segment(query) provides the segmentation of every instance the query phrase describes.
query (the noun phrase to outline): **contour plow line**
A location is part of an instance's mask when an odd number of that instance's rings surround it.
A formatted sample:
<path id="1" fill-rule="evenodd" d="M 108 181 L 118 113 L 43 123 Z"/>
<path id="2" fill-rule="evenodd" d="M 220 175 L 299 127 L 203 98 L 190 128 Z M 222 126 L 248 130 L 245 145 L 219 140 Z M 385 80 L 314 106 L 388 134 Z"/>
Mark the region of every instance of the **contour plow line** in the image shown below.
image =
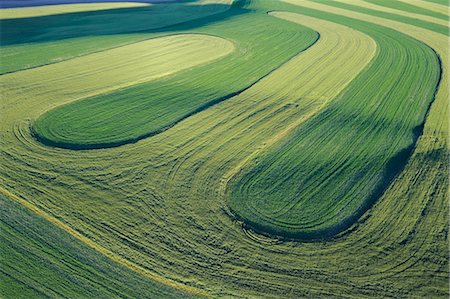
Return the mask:
<path id="1" fill-rule="evenodd" d="M 214 22 L 214 26 L 204 26 L 193 31 L 220 37 L 224 40 L 232 40 L 236 48 L 232 54 L 214 63 L 190 69 L 173 76 L 149 83 L 141 84 L 100 95 L 49 110 L 33 122 L 33 133 L 39 140 L 48 145 L 76 150 L 83 149 L 96 149 L 121 146 L 154 136 L 166 130 L 187 118 L 220 102 L 225 101 L 247 89 L 284 63 L 316 42 L 319 34 L 310 29 L 267 16 L 265 12 L 245 15 L 246 10 L 238 6 L 234 6 L 229 13 L 230 19 L 226 22 Z M 209 53 L 202 53 L 198 55 L 206 55 Z"/>
<path id="2" fill-rule="evenodd" d="M 16 201 L 37 215 L 45 219 L 45 220 L 62 229 L 69 234 L 101 254 L 122 265 L 131 270 L 144 276 L 173 288 L 180 290 L 187 293 L 197 295 L 206 296 L 209 294 L 201 290 L 189 286 L 172 281 L 137 265 L 117 254 L 103 247 L 84 236 L 61 221 L 39 209 L 28 201 L 15 195 L 8 191 L 0 187 L 0 193 L 4 195 L 8 199 Z"/>
<path id="3" fill-rule="evenodd" d="M 424 130 L 424 135 L 429 134 L 436 135 L 438 139 L 446 142 L 446 135 L 448 131 L 448 111 L 449 109 L 447 100 L 449 95 L 448 76 L 448 66 L 449 62 L 448 47 L 448 37 L 439 33 L 428 30 L 418 27 L 391 20 L 334 7 L 330 5 L 319 4 L 311 1 L 297 0 L 283 0 L 284 2 L 309 8 L 320 10 L 325 10 L 340 15 L 365 21 L 392 28 L 423 42 L 433 49 L 440 56 L 442 71 L 442 76 L 439 88 L 437 91 L 435 100 L 428 115 Z"/>
<path id="4" fill-rule="evenodd" d="M 294 74 L 300 70 L 306 69 L 301 74 L 286 81 L 287 85 L 280 85 L 280 92 L 289 88 L 290 82 L 296 82 L 295 86 L 296 90 L 288 92 L 301 99 L 305 106 L 309 106 L 306 99 L 314 99 L 316 108 L 293 121 L 278 134 L 267 140 L 254 152 L 243 160 L 231 171 L 224 176 L 220 186 L 221 193 L 225 197 L 226 189 L 231 179 L 248 166 L 249 163 L 266 150 L 290 134 L 303 123 L 315 115 L 344 90 L 351 82 L 372 60 L 376 53 L 376 43 L 372 38 L 351 28 L 323 20 L 289 12 L 273 11 L 269 15 L 307 26 L 319 32 L 322 37 L 312 49 L 298 57 L 289 68 L 295 67 L 297 69 L 280 69 L 276 75 L 283 79 L 288 74 Z"/>
<path id="5" fill-rule="evenodd" d="M 239 277 L 243 284 L 254 283 L 259 280 L 264 281 L 270 280 L 273 290 L 278 287 L 282 289 L 278 282 L 281 276 L 283 280 L 290 288 L 297 290 L 291 294 L 307 296 L 312 293 L 324 296 L 332 296 L 337 293 L 330 291 L 325 291 L 326 287 L 322 284 L 328 279 L 324 277 L 334 277 L 343 271 L 347 272 L 350 280 L 348 286 L 329 283 L 334 288 L 339 288 L 341 291 L 345 289 L 347 295 L 351 293 L 355 294 L 359 291 L 353 287 L 351 280 L 367 287 L 370 282 L 371 276 L 380 276 L 384 275 L 388 278 L 384 282 L 392 286 L 392 293 L 386 292 L 384 296 L 394 296 L 401 286 L 394 286 L 395 283 L 388 280 L 390 276 L 401 270 L 397 269 L 390 271 L 387 267 L 384 270 L 384 258 L 387 262 L 391 261 L 385 256 L 388 249 L 384 249 L 383 241 L 387 243 L 386 247 L 390 248 L 397 239 L 390 240 L 389 236 L 393 233 L 389 231 L 386 233 L 388 240 L 384 240 L 385 236 L 380 236 L 379 231 L 382 231 L 377 227 L 378 231 L 372 231 L 370 226 L 366 226 L 364 231 L 357 230 L 348 236 L 344 236 L 340 239 L 334 240 L 326 244 L 322 243 L 318 245 L 310 244 L 303 244 L 297 248 L 292 244 L 288 242 L 284 245 L 278 245 L 275 247 L 265 248 L 268 244 L 258 245 L 253 243 L 240 236 L 239 232 L 235 232 L 235 223 L 230 224 L 227 220 L 222 217 L 220 221 L 209 219 L 207 215 L 220 215 L 223 208 L 215 207 L 213 197 L 223 198 L 223 190 L 228 178 L 226 175 L 220 183 L 220 191 L 215 191 L 217 172 L 216 167 L 220 164 L 220 172 L 233 173 L 241 166 L 237 161 L 236 168 L 231 167 L 230 172 L 226 172 L 227 164 L 231 164 L 235 158 L 243 155 L 244 159 L 255 152 L 248 149 L 249 143 L 243 138 L 243 134 L 253 132 L 252 139 L 267 133 L 268 130 L 278 129 L 277 125 L 269 126 L 260 130 L 254 128 L 258 127 L 243 123 L 243 127 L 228 127 L 225 134 L 219 130 L 213 135 L 212 130 L 208 130 L 207 133 L 197 135 L 200 140 L 194 142 L 193 140 L 187 143 L 196 150 L 188 151 L 177 151 L 179 156 L 183 157 L 181 166 L 176 161 L 174 167 L 177 173 L 171 177 L 172 183 L 168 185 L 164 184 L 164 188 L 171 189 L 178 185 L 179 188 L 183 187 L 176 198 L 188 206 L 196 215 L 190 214 L 195 220 L 196 225 L 198 225 L 209 231 L 221 232 L 226 231 L 223 239 L 229 240 L 228 236 L 231 232 L 239 238 L 239 242 L 244 242 L 248 249 L 240 251 L 241 255 L 238 260 L 243 261 L 247 258 L 252 261 L 250 264 L 245 264 L 249 271 L 243 270 L 239 267 L 228 266 L 225 268 L 233 274 L 240 270 L 244 274 Z M 301 274 L 291 276 L 280 274 L 273 279 L 268 278 L 267 272 L 262 271 L 268 263 L 267 270 L 273 272 L 275 267 L 281 273 L 293 273 L 301 269 L 305 269 L 305 266 L 312 257 L 314 266 L 308 267 L 307 273 L 314 273 L 313 275 L 324 276 L 321 278 L 317 277 L 309 279 Z M 211 138 L 215 140 L 224 139 L 230 141 L 218 145 L 209 151 L 216 154 L 207 154 L 205 149 L 208 145 L 208 142 Z M 373 252 L 369 245 L 365 246 L 363 242 L 358 242 L 362 235 L 367 238 L 374 236 L 376 238 Z M 211 119 L 216 119 L 210 110 L 202 119 L 202 125 L 209 124 Z M 360 266 L 357 261 L 359 259 L 366 260 L 367 254 L 371 257 L 367 260 L 374 268 L 368 267 L 362 264 Z M 298 288 L 294 287 L 295 283 L 303 286 L 308 283 L 308 291 L 304 293 Z M 264 93 L 258 93 L 248 97 L 253 106 L 255 102 L 250 100 L 259 96 L 264 98 Z M 283 254 L 293 254 L 295 252 L 296 263 Z M 272 256 L 268 252 L 272 250 L 281 252 Z M 355 261 L 349 263 L 355 266 L 354 270 L 351 265 L 344 269 L 349 260 Z M 396 234 L 397 228 L 401 226 L 389 226 Z M 270 259 L 276 259 L 279 263 L 277 267 Z M 316 290 L 313 286 L 317 281 L 321 282 Z M 183 186 L 178 182 L 187 182 L 188 188 Z M 198 160 L 186 158 L 186 156 L 191 157 L 199 156 Z M 405 219 L 396 217 L 399 215 L 394 215 L 394 219 L 406 221 Z M 187 132 L 180 126 L 180 134 Z M 231 133 L 235 130 L 242 133 L 238 135 Z M 251 274 L 252 278 L 246 277 L 244 273 Z M 228 275 L 225 269 L 222 270 L 224 276 Z M 239 141 L 235 140 L 238 136 L 244 140 Z M 235 148 L 239 148 L 244 154 L 239 153 Z M 227 155 L 228 152 L 229 158 L 225 159 L 222 155 Z M 175 196 L 175 191 L 174 194 L 168 195 L 167 198 Z M 185 198 L 191 198 L 193 202 L 192 203 Z M 292 262 L 292 268 L 286 265 Z M 337 260 L 333 260 L 334 256 L 338 256 Z M 398 265 L 394 257 L 394 265 Z M 250 252 L 251 258 L 245 253 Z M 238 109 L 244 109 L 242 104 Z M 213 254 L 207 256 L 213 259 Z M 278 122 L 274 121 L 269 124 L 275 124 Z M 263 284 L 261 287 L 270 288 Z M 238 257 L 230 253 L 233 257 L 238 258 Z M 361 292 L 359 296 L 365 296 Z M 243 120 L 237 119 L 238 123 Z M 172 136 L 177 140 L 176 135 Z M 383 219 L 381 216 L 376 219 Z M 227 280 L 224 278 L 223 283 Z M 240 286 L 233 285 L 237 288 Z M 333 259 L 332 261 L 326 257 Z M 303 285 L 300 281 L 304 281 Z M 366 287 L 362 287 L 361 291 Z M 163 182 L 164 178 L 160 180 Z M 445 215 L 445 213 L 439 215 Z M 335 265 L 329 265 L 335 263 Z"/>

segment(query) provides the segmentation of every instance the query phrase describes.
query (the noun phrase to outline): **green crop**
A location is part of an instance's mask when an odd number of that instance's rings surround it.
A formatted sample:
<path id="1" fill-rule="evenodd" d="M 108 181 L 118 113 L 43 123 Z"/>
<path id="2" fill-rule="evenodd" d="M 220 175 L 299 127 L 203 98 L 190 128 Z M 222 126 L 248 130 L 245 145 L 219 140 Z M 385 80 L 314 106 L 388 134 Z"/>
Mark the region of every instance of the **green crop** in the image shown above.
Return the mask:
<path id="1" fill-rule="evenodd" d="M 448 238 L 449 210 L 449 134 L 448 43 L 447 8 L 444 1 L 403 0 L 399 1 L 363 1 L 255 0 L 234 2 L 209 0 L 58 14 L 39 11 L 39 17 L 5 19 L 1 22 L 0 179 L 0 296 L 5 298 L 74 297 L 134 298 L 139 297 L 166 298 L 197 296 L 244 298 L 447 298 L 449 294 L 449 261 Z"/>

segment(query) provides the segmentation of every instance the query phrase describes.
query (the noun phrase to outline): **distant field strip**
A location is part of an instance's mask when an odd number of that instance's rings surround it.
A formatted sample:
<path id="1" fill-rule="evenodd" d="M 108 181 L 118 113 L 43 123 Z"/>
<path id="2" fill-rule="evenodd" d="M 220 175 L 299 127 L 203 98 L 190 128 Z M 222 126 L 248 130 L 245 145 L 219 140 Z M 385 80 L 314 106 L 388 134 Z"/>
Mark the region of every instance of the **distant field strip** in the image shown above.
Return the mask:
<path id="1" fill-rule="evenodd" d="M 447 2 L 447 6 L 435 3 L 427 2 L 429 1 L 415 0 L 398 0 L 398 1 L 406 3 L 411 4 L 420 8 L 426 9 L 438 13 L 443 14 L 448 16 L 449 13 L 448 8 L 448 4 Z"/>
<path id="2" fill-rule="evenodd" d="M 157 29 L 197 19 L 202 19 L 225 12 L 232 6 L 230 0 L 204 0 L 191 3 L 176 3 L 128 7 L 104 10 L 78 12 L 69 14 L 49 15 L 31 18 L 8 19 L 0 20 L 0 36 L 2 43 L 0 73 L 6 73 L 53 63 L 88 54 L 141 41 L 161 35 Z M 28 11 L 42 11 L 41 7 L 24 8 Z M 141 32 L 146 29 L 147 33 Z"/>
<path id="3" fill-rule="evenodd" d="M 449 21 L 441 19 L 431 16 L 420 14 L 420 11 L 410 12 L 401 10 L 400 8 L 383 6 L 381 3 L 393 3 L 388 1 L 390 0 L 380 2 L 378 1 L 353 0 L 347 1 L 343 0 L 336 0 L 339 2 L 346 3 L 363 7 L 370 9 L 401 15 L 408 17 L 413 18 L 419 19 L 424 21 L 434 23 L 445 26 L 449 26 Z"/>
<path id="4" fill-rule="evenodd" d="M 97 3 L 75 4 L 53 5 L 22 8 L 10 8 L 0 9 L 0 19 L 5 19 L 26 18 L 60 14 L 92 11 L 113 9 L 120 8 L 141 7 L 151 5 L 146 3 L 126 2 L 120 2 L 116 3 Z"/>
<path id="5" fill-rule="evenodd" d="M 403 23 L 409 24 L 417 26 L 444 34 L 449 35 L 449 30 L 448 25 L 443 25 L 433 22 L 424 21 L 423 18 L 419 18 L 407 16 L 402 14 L 387 12 L 385 10 L 381 11 L 376 9 L 360 6 L 349 3 L 345 1 L 325 0 L 311 0 L 320 5 L 329 5 L 341 8 L 341 9 L 353 11 L 365 14 L 373 15 L 381 18 L 386 19 L 397 21 L 401 21 Z M 295 1 L 296 4 L 300 4 L 303 2 L 301 1 Z"/>
<path id="6" fill-rule="evenodd" d="M 7 297 L 95 297 L 122 298 L 128 296 L 179 298 L 187 295 L 179 289 L 225 298 L 448 298 L 449 146 L 448 33 L 442 19 L 419 13 L 427 6 L 444 7 L 430 1 L 403 1 L 408 5 L 417 5 L 417 9 L 380 1 L 357 1 L 251 0 L 235 2 L 227 11 L 171 27 L 157 27 L 173 14 L 184 20 L 196 14 L 192 7 L 155 5 L 154 20 L 147 8 L 131 8 L 106 16 L 101 13 L 84 12 L 75 19 L 68 14 L 42 17 L 43 26 L 15 38 L 13 29 L 30 22 L 18 19 L 8 24 L 8 54 L 15 59 L 32 55 L 30 67 L 51 61 L 55 64 L 0 76 L 2 92 L 0 131 L 0 256 L 7 256 L 0 268 L 0 296 Z M 118 147 L 89 150 L 71 150 L 42 144 L 33 137 L 33 126 L 51 114 L 58 127 L 52 132 L 85 141 L 117 131 L 122 142 L 126 136 L 163 128 L 158 134 Z M 107 51 L 125 51 L 109 61 L 103 52 L 72 58 L 76 55 L 150 38 L 154 39 Z M 73 60 L 99 58 L 84 61 L 97 67 L 83 69 Z M 52 61 L 70 50 L 70 61 Z M 17 71 L 23 64 L 12 61 L 7 68 Z M 207 8 L 215 12 L 225 9 L 220 3 Z M 126 28 L 107 28 L 119 20 Z M 190 53 L 179 56 L 176 44 Z M 132 32 L 138 25 L 151 31 Z M 152 81 L 135 84 L 144 76 Z M 162 66 L 150 52 L 161 56 Z M 328 238 L 304 242 L 302 238 Z M 158 42 L 171 51 L 159 50 Z M 85 27 L 79 16 L 90 21 Z"/>
<path id="7" fill-rule="evenodd" d="M 447 8 L 443 7 L 437 12 L 430 10 L 425 7 L 427 6 L 426 2 L 421 2 L 425 4 L 420 7 L 410 4 L 415 2 L 413 1 L 401 1 L 395 0 L 397 1 L 381 0 L 364 0 L 364 2 L 378 4 L 387 8 L 390 7 L 399 10 L 405 14 L 412 13 L 420 14 L 420 15 L 433 17 L 448 21 L 449 19 L 447 13 Z"/>

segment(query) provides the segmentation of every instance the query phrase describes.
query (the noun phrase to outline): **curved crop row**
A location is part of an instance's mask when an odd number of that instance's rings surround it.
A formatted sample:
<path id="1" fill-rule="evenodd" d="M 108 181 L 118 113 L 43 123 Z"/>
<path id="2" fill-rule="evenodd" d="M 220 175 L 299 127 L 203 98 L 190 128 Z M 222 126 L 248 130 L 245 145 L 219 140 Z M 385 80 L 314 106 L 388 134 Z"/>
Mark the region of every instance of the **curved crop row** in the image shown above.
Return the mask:
<path id="1" fill-rule="evenodd" d="M 423 123 L 440 78 L 440 63 L 432 50 L 417 41 L 405 38 L 396 33 L 387 30 L 377 32 L 376 39 L 379 45 L 379 53 L 369 69 L 353 81 L 352 85 L 318 115 L 297 129 L 295 133 L 258 158 L 230 187 L 230 204 L 232 209 L 253 226 L 260 230 L 288 237 L 323 237 L 335 234 L 351 225 L 380 195 L 393 178 L 401 169 L 421 132 L 416 129 Z M 387 77 L 386 68 L 390 71 Z"/>
<path id="2" fill-rule="evenodd" d="M 301 30 L 299 26 L 262 15 L 245 15 L 232 17 L 229 21 L 194 32 L 219 36 L 235 42 L 236 49 L 232 54 L 215 63 L 192 69 L 168 78 L 110 92 L 62 106 L 50 111 L 39 118 L 33 127 L 36 137 L 47 144 L 70 149 L 87 149 L 111 147 L 131 143 L 160 132 L 191 115 L 242 92 L 282 63 L 311 45 L 317 38 L 317 34 L 309 29 Z M 55 75 L 64 78 L 65 72 L 70 73 L 70 68 L 59 72 L 55 71 Z M 20 91 L 11 98 L 27 97 L 26 92 Z M 46 69 L 36 69 L 34 73 L 48 72 L 51 66 Z M 235 7 L 230 10 L 231 15 L 242 9 Z M 18 73 L 11 78 L 21 78 L 22 74 Z M 203 52 L 205 58 L 214 54 Z M 81 89 L 74 92 L 80 94 L 85 91 Z M 25 77 L 22 81 L 34 81 Z M 164 61 L 165 56 L 155 62 Z M 106 59 L 98 63 L 108 63 Z M 98 71 L 94 69 L 93 73 L 94 77 Z M 62 67 L 55 65 L 56 70 Z"/>

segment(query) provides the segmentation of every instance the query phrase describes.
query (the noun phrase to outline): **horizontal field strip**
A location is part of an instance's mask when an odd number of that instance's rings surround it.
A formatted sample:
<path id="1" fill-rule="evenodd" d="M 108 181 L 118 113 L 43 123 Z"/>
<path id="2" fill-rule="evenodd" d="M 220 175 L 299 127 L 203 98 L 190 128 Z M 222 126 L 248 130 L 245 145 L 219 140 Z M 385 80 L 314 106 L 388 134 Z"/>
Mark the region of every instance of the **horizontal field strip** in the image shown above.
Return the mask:
<path id="1" fill-rule="evenodd" d="M 449 19 L 446 9 L 443 9 L 438 12 L 433 11 L 428 9 L 426 3 L 421 6 L 415 6 L 413 1 L 402 1 L 372 0 L 365 0 L 364 2 L 368 3 L 372 3 L 389 8 L 393 8 L 401 11 L 405 13 L 411 13 L 438 18 L 442 20 L 448 21 Z"/>
<path id="2" fill-rule="evenodd" d="M 388 1 L 375 1 L 353 0 L 346 1 L 342 0 L 337 0 L 338 2 L 342 2 L 358 6 L 367 8 L 372 10 L 381 11 L 388 13 L 400 15 L 414 19 L 419 19 L 427 22 L 434 23 L 444 26 L 449 26 L 449 23 L 447 19 L 445 20 L 426 15 L 420 14 L 420 11 L 405 11 L 398 8 L 394 8 L 397 6 L 383 6 L 382 3 L 392 3 Z"/>
<path id="3" fill-rule="evenodd" d="M 448 10 L 449 4 L 448 2 L 439 4 L 428 2 L 430 1 L 418 0 L 397 0 L 401 2 L 410 4 L 420 8 L 423 9 L 432 11 L 436 13 L 444 14 L 448 16 L 449 12 Z"/>
<path id="4" fill-rule="evenodd" d="M 56 5 L 42 6 L 22 8 L 6 8 L 0 9 L 0 19 L 9 19 L 26 18 L 60 14 L 73 13 L 91 11 L 104 10 L 121 8 L 138 7 L 147 6 L 151 5 L 147 3 L 125 2 L 121 2 L 117 3 L 111 2 L 109 3 L 90 3 L 70 4 Z"/>
<path id="5" fill-rule="evenodd" d="M 163 28 L 182 23 L 189 26 L 197 26 L 195 22 L 227 11 L 231 6 L 230 0 L 201 0 L 194 3 L 180 3 L 160 4 L 147 7 L 121 8 L 98 11 L 88 11 L 69 14 L 51 15 L 32 18 L 26 18 L 6 20 L 0 20 L 0 36 L 2 43 L 0 73 L 3 74 L 60 62 L 66 60 L 142 41 L 171 33 L 172 31 Z M 70 28 L 66 27 L 70 24 Z"/>
<path id="6" fill-rule="evenodd" d="M 343 1 L 323 0 L 312 0 L 318 4 L 324 4 L 337 7 L 342 9 L 354 11 L 360 13 L 367 14 L 390 20 L 400 21 L 403 23 L 414 25 L 419 27 L 437 32 L 442 34 L 449 35 L 449 30 L 448 26 L 437 24 L 438 23 L 424 21 L 420 19 L 405 16 L 398 14 L 371 9 L 364 7 L 351 4 Z M 303 2 L 296 1 L 292 1 L 291 4 L 302 4 Z"/>
<path id="7" fill-rule="evenodd" d="M 2 92 L 5 99 L 2 105 L 13 105 L 18 101 L 25 101 L 31 97 L 39 102 L 46 101 L 71 101 L 109 91 L 126 87 L 148 81 L 155 80 L 192 67 L 203 64 L 230 54 L 235 48 L 232 42 L 218 37 L 196 34 L 183 34 L 153 39 L 97 53 L 39 68 L 14 73 L 2 76 Z M 179 47 L 183 48 L 183 56 L 179 52 Z M 87 64 L 90 68 L 86 69 Z"/>

